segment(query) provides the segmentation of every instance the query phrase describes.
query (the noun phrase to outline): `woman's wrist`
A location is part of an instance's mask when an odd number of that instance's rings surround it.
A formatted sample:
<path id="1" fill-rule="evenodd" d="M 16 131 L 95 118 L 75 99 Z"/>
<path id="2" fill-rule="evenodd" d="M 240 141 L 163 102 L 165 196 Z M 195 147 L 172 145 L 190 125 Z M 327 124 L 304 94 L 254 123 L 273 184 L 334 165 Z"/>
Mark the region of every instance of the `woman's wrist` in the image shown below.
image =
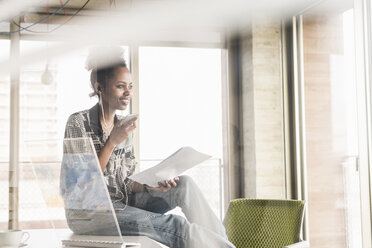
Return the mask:
<path id="1" fill-rule="evenodd" d="M 142 192 L 146 191 L 147 192 L 146 184 L 142 184 L 135 181 L 131 184 L 132 191 L 135 192 Z"/>
<path id="2" fill-rule="evenodd" d="M 143 190 L 144 192 L 148 192 L 148 185 L 147 184 L 143 184 Z"/>
<path id="3" fill-rule="evenodd" d="M 109 136 L 106 142 L 106 146 L 107 144 L 111 150 L 115 150 L 114 149 L 116 146 L 111 140 L 110 136 Z"/>

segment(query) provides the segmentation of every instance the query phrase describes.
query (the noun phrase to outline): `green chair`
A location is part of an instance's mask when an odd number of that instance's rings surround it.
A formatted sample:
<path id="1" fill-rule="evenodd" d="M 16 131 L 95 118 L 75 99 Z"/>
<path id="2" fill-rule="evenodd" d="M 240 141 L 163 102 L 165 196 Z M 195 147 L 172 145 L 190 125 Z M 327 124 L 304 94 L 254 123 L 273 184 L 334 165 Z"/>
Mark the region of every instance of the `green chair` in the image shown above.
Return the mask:
<path id="1" fill-rule="evenodd" d="M 276 247 L 297 248 L 309 248 L 309 242 L 300 240 L 300 234 L 304 213 L 305 205 L 304 201 L 296 200 L 272 200 L 250 199 L 237 199 L 231 201 L 223 223 L 226 229 L 228 239 L 238 248 L 272 248 Z"/>

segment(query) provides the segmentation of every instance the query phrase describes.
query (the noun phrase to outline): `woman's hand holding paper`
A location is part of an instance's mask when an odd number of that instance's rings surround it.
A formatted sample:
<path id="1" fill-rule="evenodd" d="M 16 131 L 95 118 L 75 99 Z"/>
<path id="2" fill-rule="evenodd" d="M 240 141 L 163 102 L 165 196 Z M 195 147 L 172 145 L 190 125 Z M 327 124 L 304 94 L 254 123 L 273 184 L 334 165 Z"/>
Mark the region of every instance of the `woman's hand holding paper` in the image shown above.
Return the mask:
<path id="1" fill-rule="evenodd" d="M 151 190 L 156 191 L 165 192 L 169 191 L 172 187 L 176 187 L 179 180 L 179 179 L 180 178 L 176 177 L 170 180 L 166 180 L 163 182 L 158 182 L 159 187 L 152 187 L 147 185 L 145 186 L 147 190 Z"/>

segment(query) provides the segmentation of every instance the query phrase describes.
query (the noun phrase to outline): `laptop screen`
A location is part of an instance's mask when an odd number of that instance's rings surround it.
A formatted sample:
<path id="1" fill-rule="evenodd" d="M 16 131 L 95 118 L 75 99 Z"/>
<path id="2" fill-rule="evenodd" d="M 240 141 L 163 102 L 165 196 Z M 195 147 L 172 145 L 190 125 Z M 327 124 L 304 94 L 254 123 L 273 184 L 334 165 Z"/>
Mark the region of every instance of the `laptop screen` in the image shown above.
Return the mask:
<path id="1" fill-rule="evenodd" d="M 63 151 L 62 162 L 54 162 L 41 160 L 29 154 L 38 183 L 47 208 L 47 212 L 54 228 L 60 226 L 55 216 L 58 211 L 64 211 L 64 215 L 66 224 L 75 234 L 88 235 L 102 235 L 117 236 L 119 241 L 123 241 L 115 213 L 100 166 L 98 158 L 91 138 L 69 138 L 63 140 Z M 44 141 L 27 142 L 28 147 L 36 146 L 47 142 L 56 143 L 56 141 Z"/>
<path id="2" fill-rule="evenodd" d="M 65 205 L 66 209 L 80 209 L 101 211 L 102 212 L 111 210 L 111 201 L 108 200 L 107 190 L 105 186 L 104 181 L 95 151 L 91 144 L 91 140 L 87 138 L 74 138 L 72 139 L 64 139 L 64 150 L 61 168 L 61 173 L 60 184 L 61 194 L 65 201 Z"/>

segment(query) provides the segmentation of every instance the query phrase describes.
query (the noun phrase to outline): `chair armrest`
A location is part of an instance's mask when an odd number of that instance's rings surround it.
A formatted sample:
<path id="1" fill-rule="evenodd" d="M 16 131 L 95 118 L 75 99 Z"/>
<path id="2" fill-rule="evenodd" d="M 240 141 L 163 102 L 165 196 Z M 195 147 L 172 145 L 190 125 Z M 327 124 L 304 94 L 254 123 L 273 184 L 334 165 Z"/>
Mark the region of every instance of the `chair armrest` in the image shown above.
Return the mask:
<path id="1" fill-rule="evenodd" d="M 310 248 L 310 245 L 308 241 L 302 241 L 289 245 L 285 246 L 284 248 Z"/>

